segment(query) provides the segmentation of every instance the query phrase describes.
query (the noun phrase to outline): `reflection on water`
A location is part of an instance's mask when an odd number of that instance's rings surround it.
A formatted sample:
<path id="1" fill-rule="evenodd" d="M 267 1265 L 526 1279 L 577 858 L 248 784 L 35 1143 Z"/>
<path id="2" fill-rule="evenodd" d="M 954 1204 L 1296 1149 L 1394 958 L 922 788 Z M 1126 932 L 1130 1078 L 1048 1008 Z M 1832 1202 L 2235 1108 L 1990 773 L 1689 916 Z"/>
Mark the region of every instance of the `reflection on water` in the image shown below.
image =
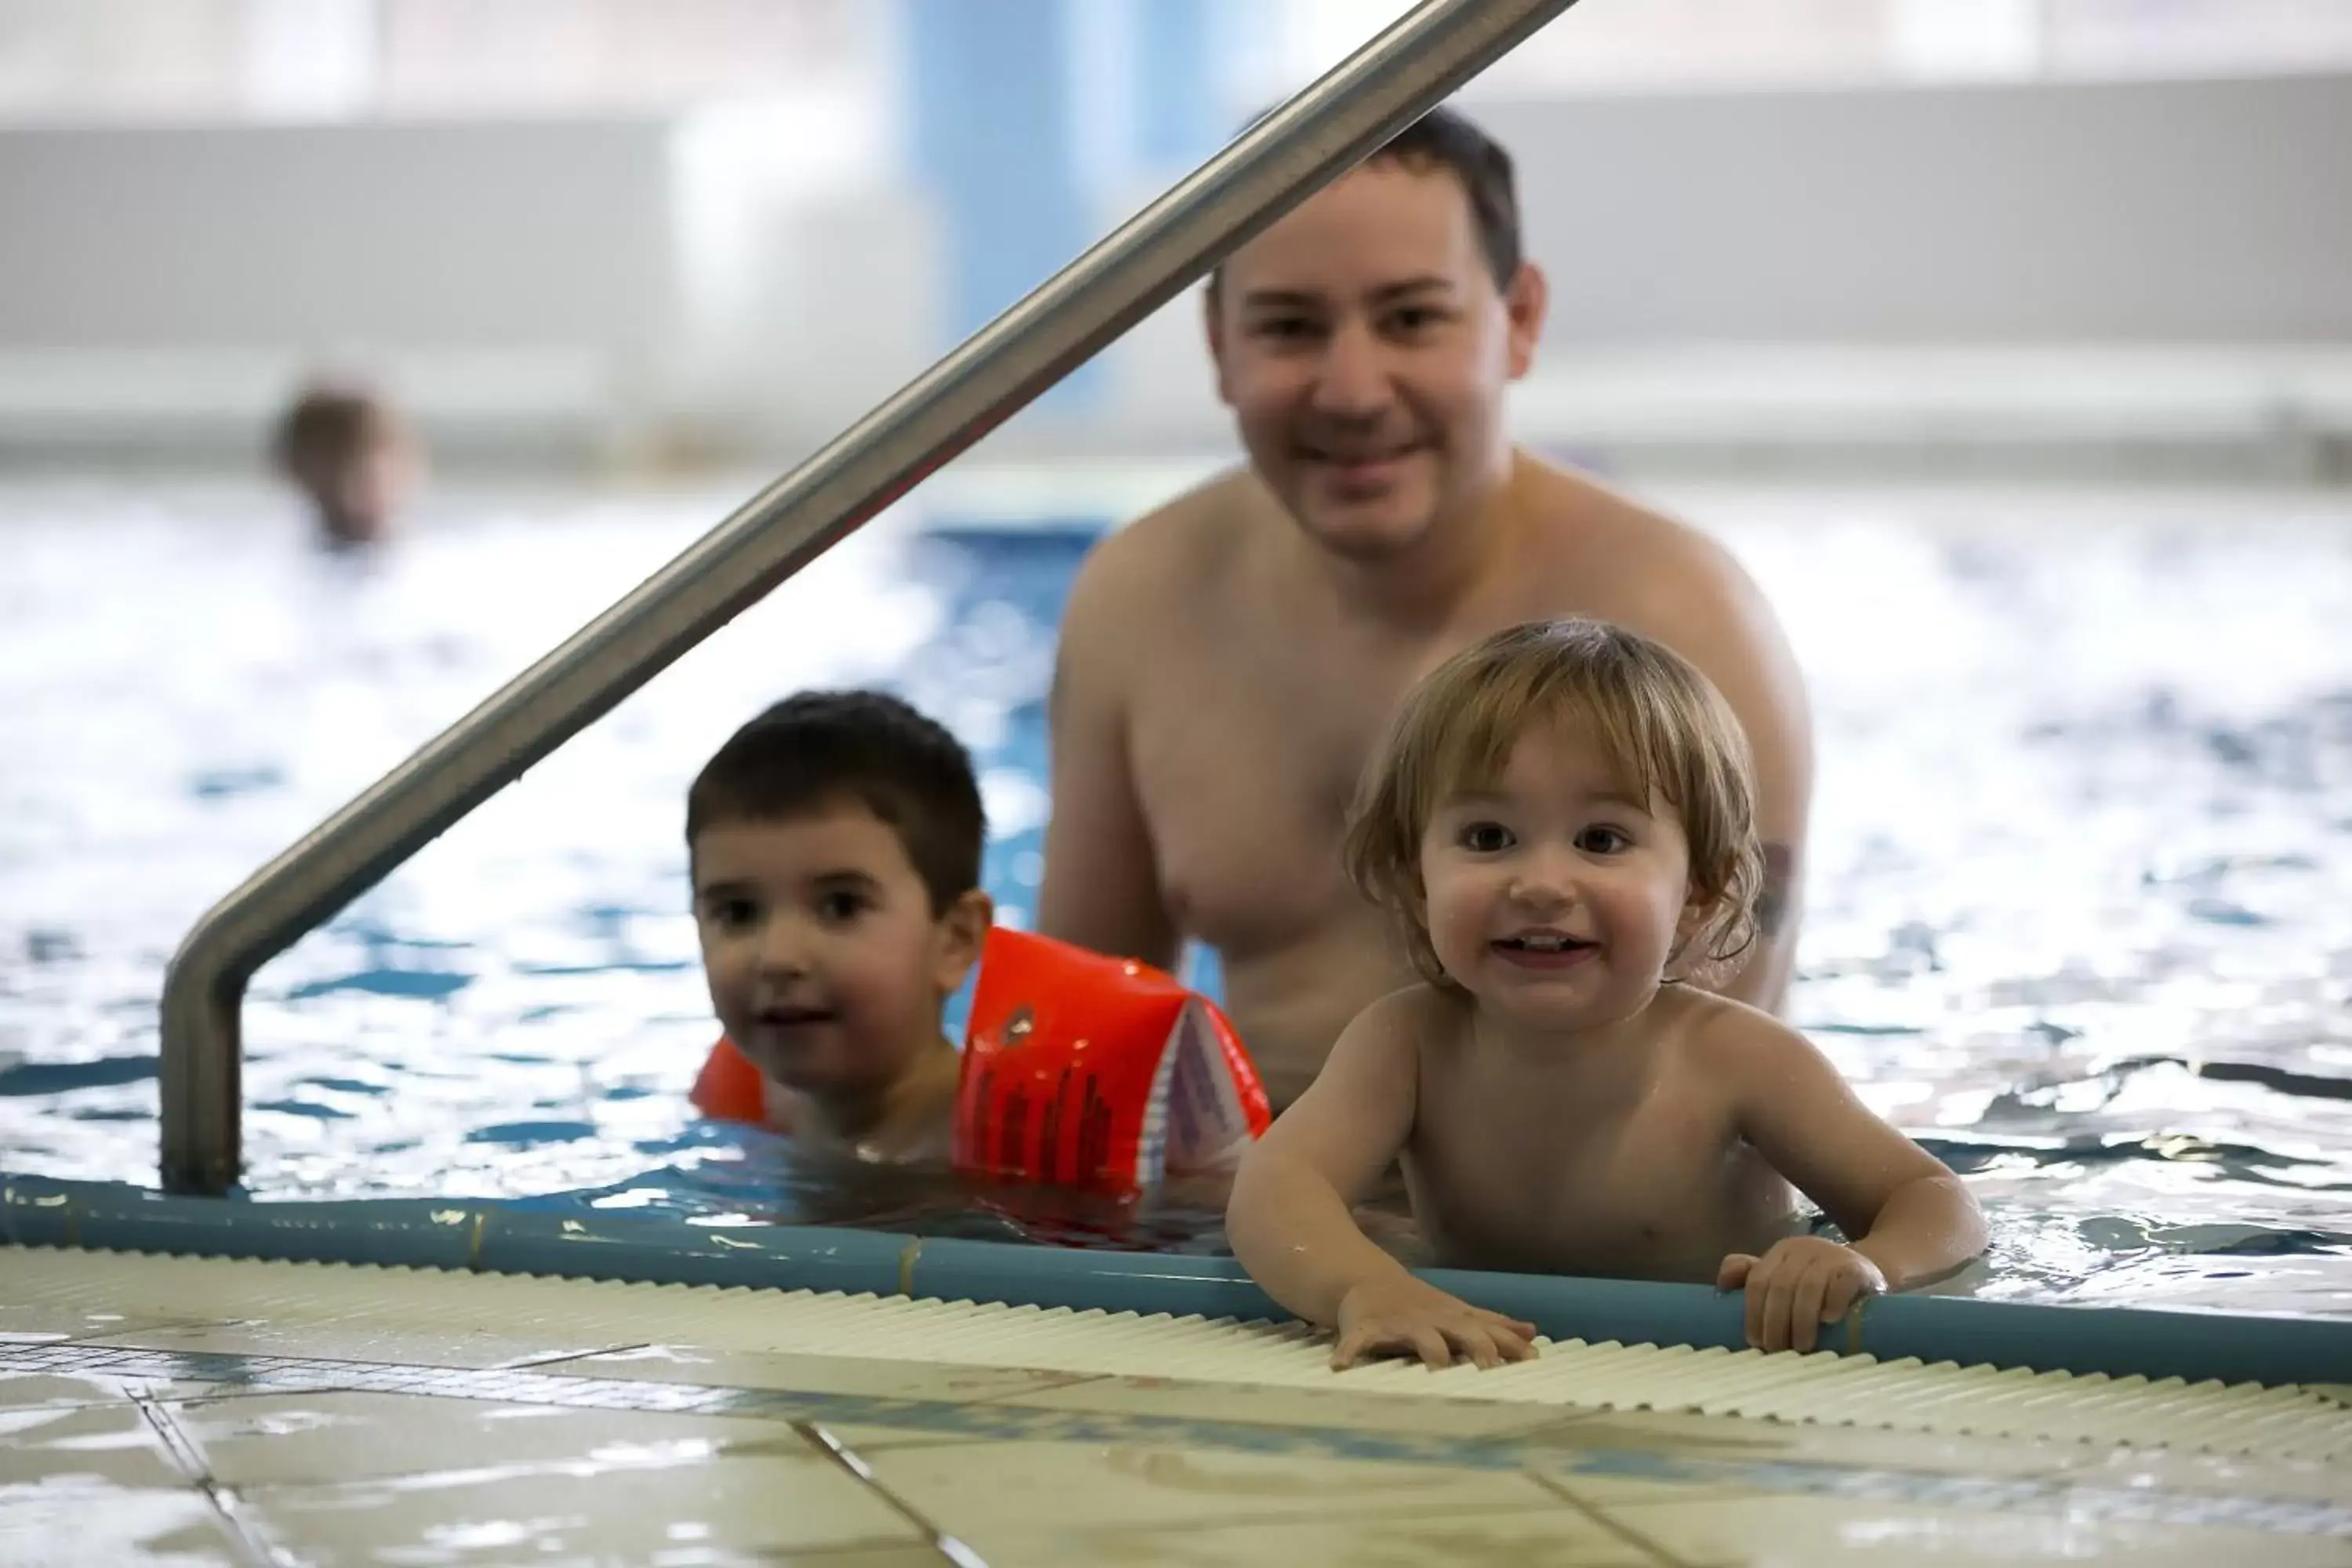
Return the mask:
<path id="1" fill-rule="evenodd" d="M 1822 760 L 1796 1018 L 1882 1111 L 1965 1171 L 1995 1215 L 1996 1254 L 1958 1287 L 2012 1298 L 2352 1310 L 2352 508 L 2009 500 L 1887 501 L 1800 495 L 1695 499 L 1683 509 L 1726 537 L 1778 603 L 1811 679 Z M 902 530 L 862 537 L 736 623 L 260 974 L 247 1012 L 247 1144 L 253 1190 L 265 1196 L 467 1195 L 1127 1247 L 1219 1248 L 1215 1200 L 1196 1192 L 1128 1205 L 960 1184 L 944 1174 L 797 1163 L 780 1140 L 690 1121 L 683 1096 L 712 1034 L 686 909 L 680 815 L 685 784 L 719 739 L 762 703 L 806 682 L 886 679 L 956 727 L 979 754 L 994 834 L 984 873 L 1011 921 L 1030 908 L 1038 875 L 1051 630 L 1086 531 L 913 537 Z M 0 496 L 0 1165 L 67 1176 L 152 1179 L 155 995 L 164 959 L 200 908 L 671 553 L 735 497 L 476 506 L 369 572 L 307 556 L 240 495 L 176 500 L 168 515 L 114 494 Z"/>

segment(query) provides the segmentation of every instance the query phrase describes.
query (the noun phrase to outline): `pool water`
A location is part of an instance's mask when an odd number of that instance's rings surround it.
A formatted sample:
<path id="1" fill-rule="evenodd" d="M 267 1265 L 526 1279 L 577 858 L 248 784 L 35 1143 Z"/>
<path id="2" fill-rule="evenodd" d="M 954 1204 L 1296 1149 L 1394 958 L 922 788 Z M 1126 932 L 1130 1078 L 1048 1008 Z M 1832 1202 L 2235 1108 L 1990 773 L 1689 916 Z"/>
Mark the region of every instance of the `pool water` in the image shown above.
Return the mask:
<path id="1" fill-rule="evenodd" d="M 1811 682 L 1821 763 L 1794 1016 L 1880 1110 L 1969 1174 L 1995 1221 L 1995 1252 L 1957 1287 L 1994 1297 L 2352 1313 L 2352 502 L 2340 498 L 1696 492 L 1662 498 L 1727 541 L 1778 604 Z M 684 660 L 257 976 L 247 1011 L 247 1184 L 259 1197 L 457 1195 L 1115 1246 L 1220 1248 L 1213 1202 L 1180 1194 L 1129 1206 L 798 1160 L 783 1140 L 694 1121 L 683 1098 L 714 1032 L 696 962 L 679 831 L 685 784 L 723 735 L 767 701 L 809 683 L 883 682 L 950 723 L 975 751 L 993 830 L 985 875 L 1009 921 L 1033 905 L 1045 809 L 1045 704 L 1058 606 L 1100 516 L 985 524 L 908 508 L 873 526 Z M 274 498 L 239 488 L 42 485 L 0 493 L 0 1169 L 152 1183 L 155 1154 L 155 1000 L 165 959 L 202 908 L 689 541 L 739 494 L 450 494 L 380 562 L 320 556 Z"/>

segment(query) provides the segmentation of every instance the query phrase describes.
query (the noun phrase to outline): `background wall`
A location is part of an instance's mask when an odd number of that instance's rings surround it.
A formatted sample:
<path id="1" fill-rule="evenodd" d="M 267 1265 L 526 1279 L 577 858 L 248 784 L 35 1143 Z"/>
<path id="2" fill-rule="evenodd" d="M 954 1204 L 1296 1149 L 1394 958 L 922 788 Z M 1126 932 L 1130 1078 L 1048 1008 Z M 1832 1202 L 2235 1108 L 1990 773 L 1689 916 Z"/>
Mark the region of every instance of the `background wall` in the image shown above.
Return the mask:
<path id="1" fill-rule="evenodd" d="M 1232 72 L 1223 96 L 1185 87 L 1249 43 L 1215 0 L 905 0 L 855 51 L 761 95 L 523 114 L 428 99 L 398 116 L 26 115 L 0 132 L 0 454 L 36 463 L 140 457 L 247 461 L 269 415 L 308 367 L 343 363 L 377 374 L 416 410 L 446 459 L 721 457 L 779 463 L 826 438 L 1215 146 L 1269 73 Z M 2352 71 L 2267 71 L 2229 79 L 1838 79 L 1637 91 L 1544 87 L 1534 45 L 1467 105 L 1518 157 L 1532 253 L 1552 274 L 1554 310 L 1542 365 L 1517 403 L 1527 434 L 1602 459 L 1766 462 L 1832 448 L 1890 455 L 1986 447 L 2134 452 L 2311 477 L 2331 472 L 2352 425 L 2352 226 L 2339 150 L 2352 146 Z M 991 443 L 1005 452 L 1215 451 L 1227 444 L 1187 295 Z M 1574 40 L 1583 5 L 1537 41 Z"/>

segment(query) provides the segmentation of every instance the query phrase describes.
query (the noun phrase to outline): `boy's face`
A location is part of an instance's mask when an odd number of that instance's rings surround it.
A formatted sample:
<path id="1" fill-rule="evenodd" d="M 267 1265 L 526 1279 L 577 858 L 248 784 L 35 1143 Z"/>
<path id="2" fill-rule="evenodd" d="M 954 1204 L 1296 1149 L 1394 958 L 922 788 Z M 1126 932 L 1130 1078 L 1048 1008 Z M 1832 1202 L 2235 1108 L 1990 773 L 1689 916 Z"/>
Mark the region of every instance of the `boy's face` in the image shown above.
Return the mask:
<path id="1" fill-rule="evenodd" d="M 704 830 L 693 846 L 695 910 L 706 975 L 714 1008 L 730 1040 L 770 1078 L 814 1097 L 874 1093 L 886 1088 L 940 1039 L 940 1007 L 976 961 L 992 914 L 987 895 L 974 889 L 934 919 L 925 886 L 896 831 L 861 804 L 845 799 L 783 820 L 726 822 Z"/>
<path id="2" fill-rule="evenodd" d="M 1506 1019 L 1524 1026 L 1578 1030 L 1609 1026 L 1637 1013 L 1654 995 L 1677 941 L 1701 912 L 1691 909 L 1688 847 L 1680 822 L 1661 800 L 1637 801 L 1597 751 L 1574 731 L 1547 728 L 1522 736 L 1492 786 L 1441 803 L 1423 835 L 1421 863 L 1431 943 L 1448 975 Z"/>

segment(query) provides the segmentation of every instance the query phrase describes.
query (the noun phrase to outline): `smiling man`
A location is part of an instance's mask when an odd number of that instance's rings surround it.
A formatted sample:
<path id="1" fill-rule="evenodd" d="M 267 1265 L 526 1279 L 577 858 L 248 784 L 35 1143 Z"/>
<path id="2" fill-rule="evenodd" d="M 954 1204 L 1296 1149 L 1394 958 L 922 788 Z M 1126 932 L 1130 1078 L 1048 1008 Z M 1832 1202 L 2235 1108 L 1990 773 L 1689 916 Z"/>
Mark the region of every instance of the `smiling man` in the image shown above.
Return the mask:
<path id="1" fill-rule="evenodd" d="M 1458 113 L 1439 109 L 1235 253 L 1209 284 L 1205 321 L 1220 397 L 1233 411 L 1250 461 L 1104 539 L 1081 567 L 1063 624 L 1052 708 L 1052 802 L 1039 919 L 1047 934 L 1171 968 L 1187 936 L 1219 951 L 1229 1010 L 1280 1108 L 1303 1092 L 1350 1017 L 1412 976 L 1381 918 L 1344 880 L 1338 847 L 1360 775 L 1402 692 L 1446 657 L 1507 625 L 1570 615 L 1618 622 L 1679 650 L 1723 690 L 1755 752 L 1769 874 L 1758 946 L 1724 992 L 1777 1011 L 1790 975 L 1812 765 L 1802 681 L 1770 609 L 1732 558 L 1708 539 L 1514 447 L 1505 425 L 1506 391 L 1530 368 L 1546 315 L 1547 280 L 1523 256 L 1509 155 Z"/>

